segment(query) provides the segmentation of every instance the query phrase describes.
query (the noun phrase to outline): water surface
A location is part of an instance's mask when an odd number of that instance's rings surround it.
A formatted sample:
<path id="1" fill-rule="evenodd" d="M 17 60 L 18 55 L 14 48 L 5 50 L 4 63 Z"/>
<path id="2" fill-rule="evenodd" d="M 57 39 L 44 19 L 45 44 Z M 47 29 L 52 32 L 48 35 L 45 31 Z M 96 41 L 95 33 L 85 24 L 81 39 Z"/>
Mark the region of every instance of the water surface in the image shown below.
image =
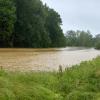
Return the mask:
<path id="1" fill-rule="evenodd" d="M 68 47 L 66 48 L 56 48 L 40 49 L 11 49 L 7 48 L 3 49 L 0 49 L 0 66 L 3 66 L 4 69 L 10 70 L 27 71 L 33 70 L 38 71 L 49 71 L 58 70 L 60 64 L 61 65 L 62 65 L 64 70 L 65 67 L 69 67 L 73 65 L 78 64 L 82 61 L 84 61 L 91 60 L 91 59 L 96 57 L 96 56 L 100 55 L 100 51 L 96 50 L 92 48 L 82 48 L 72 47 Z"/>

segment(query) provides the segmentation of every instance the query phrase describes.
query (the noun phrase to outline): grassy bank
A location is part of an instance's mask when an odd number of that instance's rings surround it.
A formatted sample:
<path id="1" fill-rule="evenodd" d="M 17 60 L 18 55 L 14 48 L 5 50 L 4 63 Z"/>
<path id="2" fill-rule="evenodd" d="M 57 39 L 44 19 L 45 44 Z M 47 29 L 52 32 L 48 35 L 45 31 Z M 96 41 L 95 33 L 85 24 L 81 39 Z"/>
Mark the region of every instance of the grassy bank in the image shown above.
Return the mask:
<path id="1" fill-rule="evenodd" d="M 100 56 L 92 61 L 86 62 L 81 63 L 80 65 L 76 65 L 71 68 L 67 70 L 62 73 L 61 72 L 57 73 L 53 72 L 52 73 L 44 72 L 37 72 L 39 73 L 32 72 L 28 73 L 14 72 L 9 72 L 1 70 L 0 73 L 0 100 L 100 100 Z"/>

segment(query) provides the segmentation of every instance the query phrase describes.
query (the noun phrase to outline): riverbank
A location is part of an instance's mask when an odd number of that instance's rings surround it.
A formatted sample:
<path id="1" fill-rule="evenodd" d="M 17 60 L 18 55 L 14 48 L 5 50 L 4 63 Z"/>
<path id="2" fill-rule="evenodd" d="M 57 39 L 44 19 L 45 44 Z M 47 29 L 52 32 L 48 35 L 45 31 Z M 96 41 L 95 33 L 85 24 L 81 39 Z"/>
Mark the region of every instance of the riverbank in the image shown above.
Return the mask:
<path id="1" fill-rule="evenodd" d="M 79 65 L 76 65 L 63 72 L 59 71 L 58 73 L 56 72 L 30 72 L 26 73 L 16 72 L 10 72 L 2 70 L 0 70 L 0 100 L 100 100 L 100 57 L 97 58 L 87 62 L 83 62 Z"/>

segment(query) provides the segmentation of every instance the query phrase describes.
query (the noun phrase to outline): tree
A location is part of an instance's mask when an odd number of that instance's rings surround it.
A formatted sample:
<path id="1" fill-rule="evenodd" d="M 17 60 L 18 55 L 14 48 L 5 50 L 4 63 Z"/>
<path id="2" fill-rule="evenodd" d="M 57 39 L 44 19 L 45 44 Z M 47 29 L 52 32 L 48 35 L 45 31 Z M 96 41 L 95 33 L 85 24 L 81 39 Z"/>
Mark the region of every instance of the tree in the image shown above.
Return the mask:
<path id="1" fill-rule="evenodd" d="M 80 30 L 75 31 L 72 30 L 68 31 L 67 30 L 66 37 L 67 45 L 70 46 L 78 46 L 89 47 L 93 46 L 93 38 L 92 34 L 88 31 L 87 32 L 83 31 L 78 31 Z"/>
<path id="2" fill-rule="evenodd" d="M 67 45 L 70 46 L 77 46 L 78 44 L 77 45 L 78 40 L 77 42 L 78 38 L 76 32 L 72 30 L 68 30 L 70 31 L 67 31 L 66 36 Z"/>
<path id="3" fill-rule="evenodd" d="M 94 39 L 94 45 L 96 49 L 100 49 L 100 34 L 97 34 Z"/>
<path id="4" fill-rule="evenodd" d="M 100 34 L 98 34 L 93 38 L 95 39 L 95 43 L 100 41 Z"/>
<path id="5" fill-rule="evenodd" d="M 46 22 L 45 24 L 46 30 L 48 33 L 50 37 L 51 41 L 51 46 L 54 47 L 59 47 L 67 45 L 66 44 L 65 37 L 63 33 L 60 25 L 62 24 L 62 21 L 59 14 L 55 11 L 54 10 L 49 8 L 46 6 L 45 7 L 47 13 Z"/>
<path id="6" fill-rule="evenodd" d="M 15 4 L 13 0 L 0 0 L 0 47 L 5 47 L 12 46 L 12 41 L 11 40 L 13 39 L 11 39 L 14 29 L 14 25 L 16 18 L 15 12 L 16 8 L 15 10 Z"/>
<path id="7" fill-rule="evenodd" d="M 82 31 L 80 32 L 79 41 L 79 46 L 82 46 L 89 47 L 93 46 L 92 38 L 93 40 L 93 38 L 90 32 L 89 31 L 85 32 L 86 31 Z"/>
<path id="8" fill-rule="evenodd" d="M 50 43 L 50 39 L 48 33 L 46 32 L 44 24 L 45 24 L 45 19 L 44 8 L 42 2 L 39 1 L 41 0 L 16 0 L 17 16 L 17 21 L 15 25 L 15 30 L 14 41 L 14 45 L 20 47 L 18 46 L 23 47 L 48 47 Z"/>
<path id="9" fill-rule="evenodd" d="M 65 46 L 65 38 L 60 25 L 61 25 L 62 22 L 60 16 L 57 12 L 52 9 L 51 9 L 45 5 L 44 6 L 40 0 L 0 0 L 0 46 L 3 47 L 7 47 L 11 46 L 16 47 L 30 47 L 34 48 L 47 47 L 58 47 Z"/>

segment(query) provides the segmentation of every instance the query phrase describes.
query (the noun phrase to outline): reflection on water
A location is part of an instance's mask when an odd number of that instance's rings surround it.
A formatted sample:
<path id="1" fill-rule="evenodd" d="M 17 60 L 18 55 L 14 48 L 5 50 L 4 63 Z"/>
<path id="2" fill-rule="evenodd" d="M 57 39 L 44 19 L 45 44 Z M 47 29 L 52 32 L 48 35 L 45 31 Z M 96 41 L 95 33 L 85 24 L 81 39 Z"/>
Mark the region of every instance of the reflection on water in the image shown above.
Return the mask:
<path id="1" fill-rule="evenodd" d="M 90 60 L 95 57 L 99 55 L 100 55 L 100 51 L 94 49 L 82 48 L 73 47 L 69 47 L 67 48 L 56 48 L 40 49 L 0 49 L 0 66 L 3 66 L 4 69 L 15 70 L 25 71 L 34 70 L 39 71 L 37 70 L 46 71 L 44 70 L 48 71 L 57 70 L 59 66 L 60 64 L 61 66 L 62 64 L 63 68 L 68 67 L 75 64 L 79 64 L 81 61 Z"/>

